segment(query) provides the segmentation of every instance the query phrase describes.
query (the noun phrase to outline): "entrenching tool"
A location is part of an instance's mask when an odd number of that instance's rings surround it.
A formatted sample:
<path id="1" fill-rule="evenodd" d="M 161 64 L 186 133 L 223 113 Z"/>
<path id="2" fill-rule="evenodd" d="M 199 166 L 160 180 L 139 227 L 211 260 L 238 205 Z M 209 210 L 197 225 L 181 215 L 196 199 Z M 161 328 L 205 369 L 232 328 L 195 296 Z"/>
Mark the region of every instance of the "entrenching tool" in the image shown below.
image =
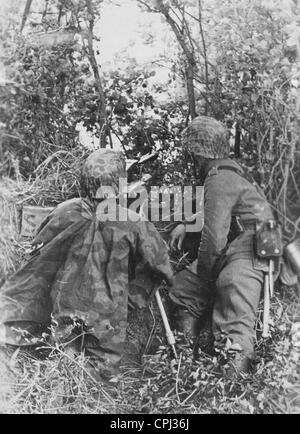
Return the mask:
<path id="1" fill-rule="evenodd" d="M 269 273 L 265 273 L 264 280 L 264 298 L 263 319 L 263 328 L 262 337 L 266 339 L 269 335 L 269 325 L 270 309 L 270 305 L 271 293 L 270 286 Z"/>
<path id="2" fill-rule="evenodd" d="M 156 299 L 160 312 L 165 329 L 167 340 L 170 346 L 171 346 L 176 359 L 178 358 L 175 346 L 175 338 L 173 333 L 170 327 L 169 323 L 160 294 L 159 289 L 160 288 L 156 289 L 155 294 Z"/>
<path id="3" fill-rule="evenodd" d="M 264 299 L 263 322 L 263 328 L 262 337 L 266 339 L 269 335 L 269 328 L 270 306 L 270 300 L 272 299 L 274 291 L 274 259 L 269 259 L 268 262 L 268 272 L 265 273 L 264 280 Z"/>
<path id="4" fill-rule="evenodd" d="M 256 235 L 256 252 L 258 257 L 267 261 L 267 267 L 263 268 L 264 274 L 264 299 L 263 322 L 263 326 L 262 337 L 265 338 L 269 337 L 270 300 L 273 296 L 274 290 L 274 274 L 276 271 L 276 263 L 281 255 L 283 252 L 281 240 L 281 232 L 279 227 L 273 219 L 266 222 L 263 222 L 257 230 Z"/>
<path id="5" fill-rule="evenodd" d="M 175 357 L 177 360 L 177 354 L 175 346 L 175 337 L 171 329 L 165 309 L 162 301 L 158 286 L 155 290 L 155 296 L 156 300 L 164 326 L 168 343 L 172 348 Z M 127 191 L 124 193 L 138 193 L 139 189 L 144 187 L 151 179 L 151 175 L 147 174 L 142 177 L 143 178 L 139 181 L 134 182 L 129 185 Z M 143 157 L 138 161 L 134 160 L 127 160 L 127 171 L 136 164 L 143 164 L 148 161 L 155 159 L 158 155 L 155 153 L 149 154 Z M 143 205 L 140 208 L 139 214 L 143 217 Z"/>

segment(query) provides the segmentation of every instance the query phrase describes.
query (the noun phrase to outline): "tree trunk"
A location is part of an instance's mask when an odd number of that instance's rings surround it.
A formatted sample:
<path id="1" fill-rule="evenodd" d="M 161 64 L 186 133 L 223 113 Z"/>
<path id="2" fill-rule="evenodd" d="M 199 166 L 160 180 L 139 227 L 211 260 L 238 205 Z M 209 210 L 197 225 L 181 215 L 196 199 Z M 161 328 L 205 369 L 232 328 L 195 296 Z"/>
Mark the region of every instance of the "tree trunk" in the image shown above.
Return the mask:
<path id="1" fill-rule="evenodd" d="M 208 68 L 207 51 L 203 28 L 202 23 L 202 7 L 201 0 L 198 0 L 199 23 L 199 28 L 202 42 L 205 71 L 205 75 L 206 91 L 209 92 L 209 77 Z M 205 114 L 207 115 L 208 108 L 207 99 L 205 102 Z"/>
<path id="2" fill-rule="evenodd" d="M 194 69 L 196 64 L 194 56 L 193 50 L 189 48 L 188 44 L 185 39 L 183 34 L 177 24 L 174 20 L 170 15 L 168 6 L 165 5 L 162 0 L 157 0 L 157 6 L 159 10 L 164 16 L 166 20 L 172 29 L 182 49 L 187 61 L 186 74 L 187 85 L 187 89 L 189 104 L 190 114 L 192 119 L 197 116 L 196 111 L 196 104 L 194 82 Z"/>
<path id="3" fill-rule="evenodd" d="M 94 76 L 97 89 L 100 101 L 98 113 L 98 120 L 100 128 L 100 147 L 106 147 L 107 127 L 107 120 L 105 98 L 102 83 L 94 51 L 93 42 L 94 15 L 92 4 L 90 0 L 86 0 L 86 4 L 89 15 L 88 22 L 89 20 L 87 43 L 88 41 L 88 58 L 93 71 Z"/>
<path id="4" fill-rule="evenodd" d="M 191 118 L 192 119 L 193 119 L 197 116 L 196 109 L 195 93 L 194 86 L 194 68 L 193 64 L 188 63 L 186 70 L 187 91 L 188 95 L 189 105 L 189 110 Z"/>
<path id="5" fill-rule="evenodd" d="M 27 0 L 26 3 L 25 8 L 23 14 L 22 20 L 20 28 L 20 31 L 21 33 L 26 23 L 28 15 L 29 15 L 30 10 L 32 2 L 32 0 Z"/>
<path id="6" fill-rule="evenodd" d="M 88 56 L 90 64 L 92 68 L 99 97 L 100 103 L 98 113 L 98 120 L 100 128 L 100 147 L 105 147 L 106 144 L 107 128 L 106 122 L 107 120 L 105 102 L 105 97 L 102 84 L 101 78 L 99 72 L 98 67 L 93 48 L 92 39 L 92 35 L 89 31 L 88 40 Z"/>
<path id="7" fill-rule="evenodd" d="M 240 153 L 241 135 L 241 131 L 239 123 L 236 123 L 235 132 L 235 138 L 234 153 L 235 157 L 240 157 Z"/>

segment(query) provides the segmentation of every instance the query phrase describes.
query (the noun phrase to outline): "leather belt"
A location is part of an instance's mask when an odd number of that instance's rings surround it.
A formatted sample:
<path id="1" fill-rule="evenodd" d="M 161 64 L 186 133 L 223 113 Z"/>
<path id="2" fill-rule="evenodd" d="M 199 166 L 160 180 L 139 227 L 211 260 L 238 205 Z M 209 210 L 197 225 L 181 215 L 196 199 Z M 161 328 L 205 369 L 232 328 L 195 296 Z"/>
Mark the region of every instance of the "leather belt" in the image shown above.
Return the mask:
<path id="1" fill-rule="evenodd" d="M 256 230 L 256 226 L 257 222 L 255 221 L 242 221 L 241 219 L 241 223 L 244 228 L 244 230 Z"/>

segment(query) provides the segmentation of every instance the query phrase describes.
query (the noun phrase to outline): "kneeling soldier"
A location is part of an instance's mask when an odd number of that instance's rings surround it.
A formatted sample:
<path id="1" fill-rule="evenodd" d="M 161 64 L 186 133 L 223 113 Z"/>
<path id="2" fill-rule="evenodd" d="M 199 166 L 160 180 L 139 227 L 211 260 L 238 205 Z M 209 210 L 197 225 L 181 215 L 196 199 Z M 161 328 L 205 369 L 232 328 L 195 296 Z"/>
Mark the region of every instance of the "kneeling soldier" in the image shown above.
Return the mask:
<path id="1" fill-rule="evenodd" d="M 81 327 L 79 347 L 96 360 L 100 373 L 109 375 L 118 367 L 123 351 L 126 334 L 128 303 L 129 280 L 134 277 L 135 267 L 141 262 L 149 267 L 153 274 L 170 282 L 172 278 L 172 271 L 169 261 L 167 247 L 152 223 L 141 220 L 138 214 L 126 209 L 129 218 L 125 221 L 100 219 L 100 214 L 104 208 L 98 192 L 104 187 L 110 187 L 118 197 L 119 178 L 126 178 L 125 159 L 121 153 L 111 150 L 101 149 L 91 154 L 84 163 L 81 178 L 82 198 L 71 199 L 57 206 L 43 222 L 33 242 L 36 247 L 30 260 L 0 288 L 0 339 L 2 344 L 21 345 L 28 345 L 36 343 L 35 335 L 53 322 L 54 338 L 64 342 L 73 341 L 72 324 L 77 324 Z M 121 215 L 121 208 L 118 204 L 116 216 Z"/>
<path id="2" fill-rule="evenodd" d="M 267 221 L 273 221 L 273 215 L 265 196 L 237 162 L 229 158 L 230 151 L 228 133 L 223 124 L 212 118 L 200 116 L 193 120 L 183 133 L 183 144 L 193 156 L 198 169 L 204 180 L 204 223 L 197 261 L 189 268 L 177 274 L 174 286 L 170 293 L 172 300 L 193 318 L 200 321 L 208 310 L 212 309 L 212 324 L 216 347 L 229 349 L 233 356 L 233 367 L 238 371 L 248 371 L 254 355 L 255 327 L 256 315 L 261 295 L 265 273 L 268 271 L 268 260 L 258 259 L 255 251 L 254 242 L 257 227 Z M 171 246 L 182 240 L 186 232 L 186 226 L 180 223 L 171 234 Z"/>

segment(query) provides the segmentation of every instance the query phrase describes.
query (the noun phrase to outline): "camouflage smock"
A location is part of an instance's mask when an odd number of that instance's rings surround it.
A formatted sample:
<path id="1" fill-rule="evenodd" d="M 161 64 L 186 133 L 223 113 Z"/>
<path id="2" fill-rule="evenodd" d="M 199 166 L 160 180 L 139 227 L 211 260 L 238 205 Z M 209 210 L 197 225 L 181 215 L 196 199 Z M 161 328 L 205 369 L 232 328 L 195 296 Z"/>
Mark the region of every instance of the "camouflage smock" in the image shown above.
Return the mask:
<path id="1" fill-rule="evenodd" d="M 43 245 L 29 261 L 3 285 L 0 291 L 0 323 L 27 321 L 48 325 L 53 317 L 58 324 L 61 318 L 74 318 L 81 319 L 103 348 L 107 343 L 112 353 L 125 340 L 127 317 L 127 310 L 129 279 L 133 277 L 132 271 L 138 263 L 144 263 L 160 276 L 168 280 L 172 279 L 172 272 L 168 257 L 167 247 L 152 223 L 146 221 L 100 222 L 97 218 L 95 205 L 88 199 L 77 198 L 64 202 L 54 209 L 42 224 L 33 242 L 34 246 L 43 242 Z M 131 294 L 148 298 L 147 292 L 143 294 Z M 9 342 L 7 337 L 6 343 L 21 344 L 17 342 Z"/>

